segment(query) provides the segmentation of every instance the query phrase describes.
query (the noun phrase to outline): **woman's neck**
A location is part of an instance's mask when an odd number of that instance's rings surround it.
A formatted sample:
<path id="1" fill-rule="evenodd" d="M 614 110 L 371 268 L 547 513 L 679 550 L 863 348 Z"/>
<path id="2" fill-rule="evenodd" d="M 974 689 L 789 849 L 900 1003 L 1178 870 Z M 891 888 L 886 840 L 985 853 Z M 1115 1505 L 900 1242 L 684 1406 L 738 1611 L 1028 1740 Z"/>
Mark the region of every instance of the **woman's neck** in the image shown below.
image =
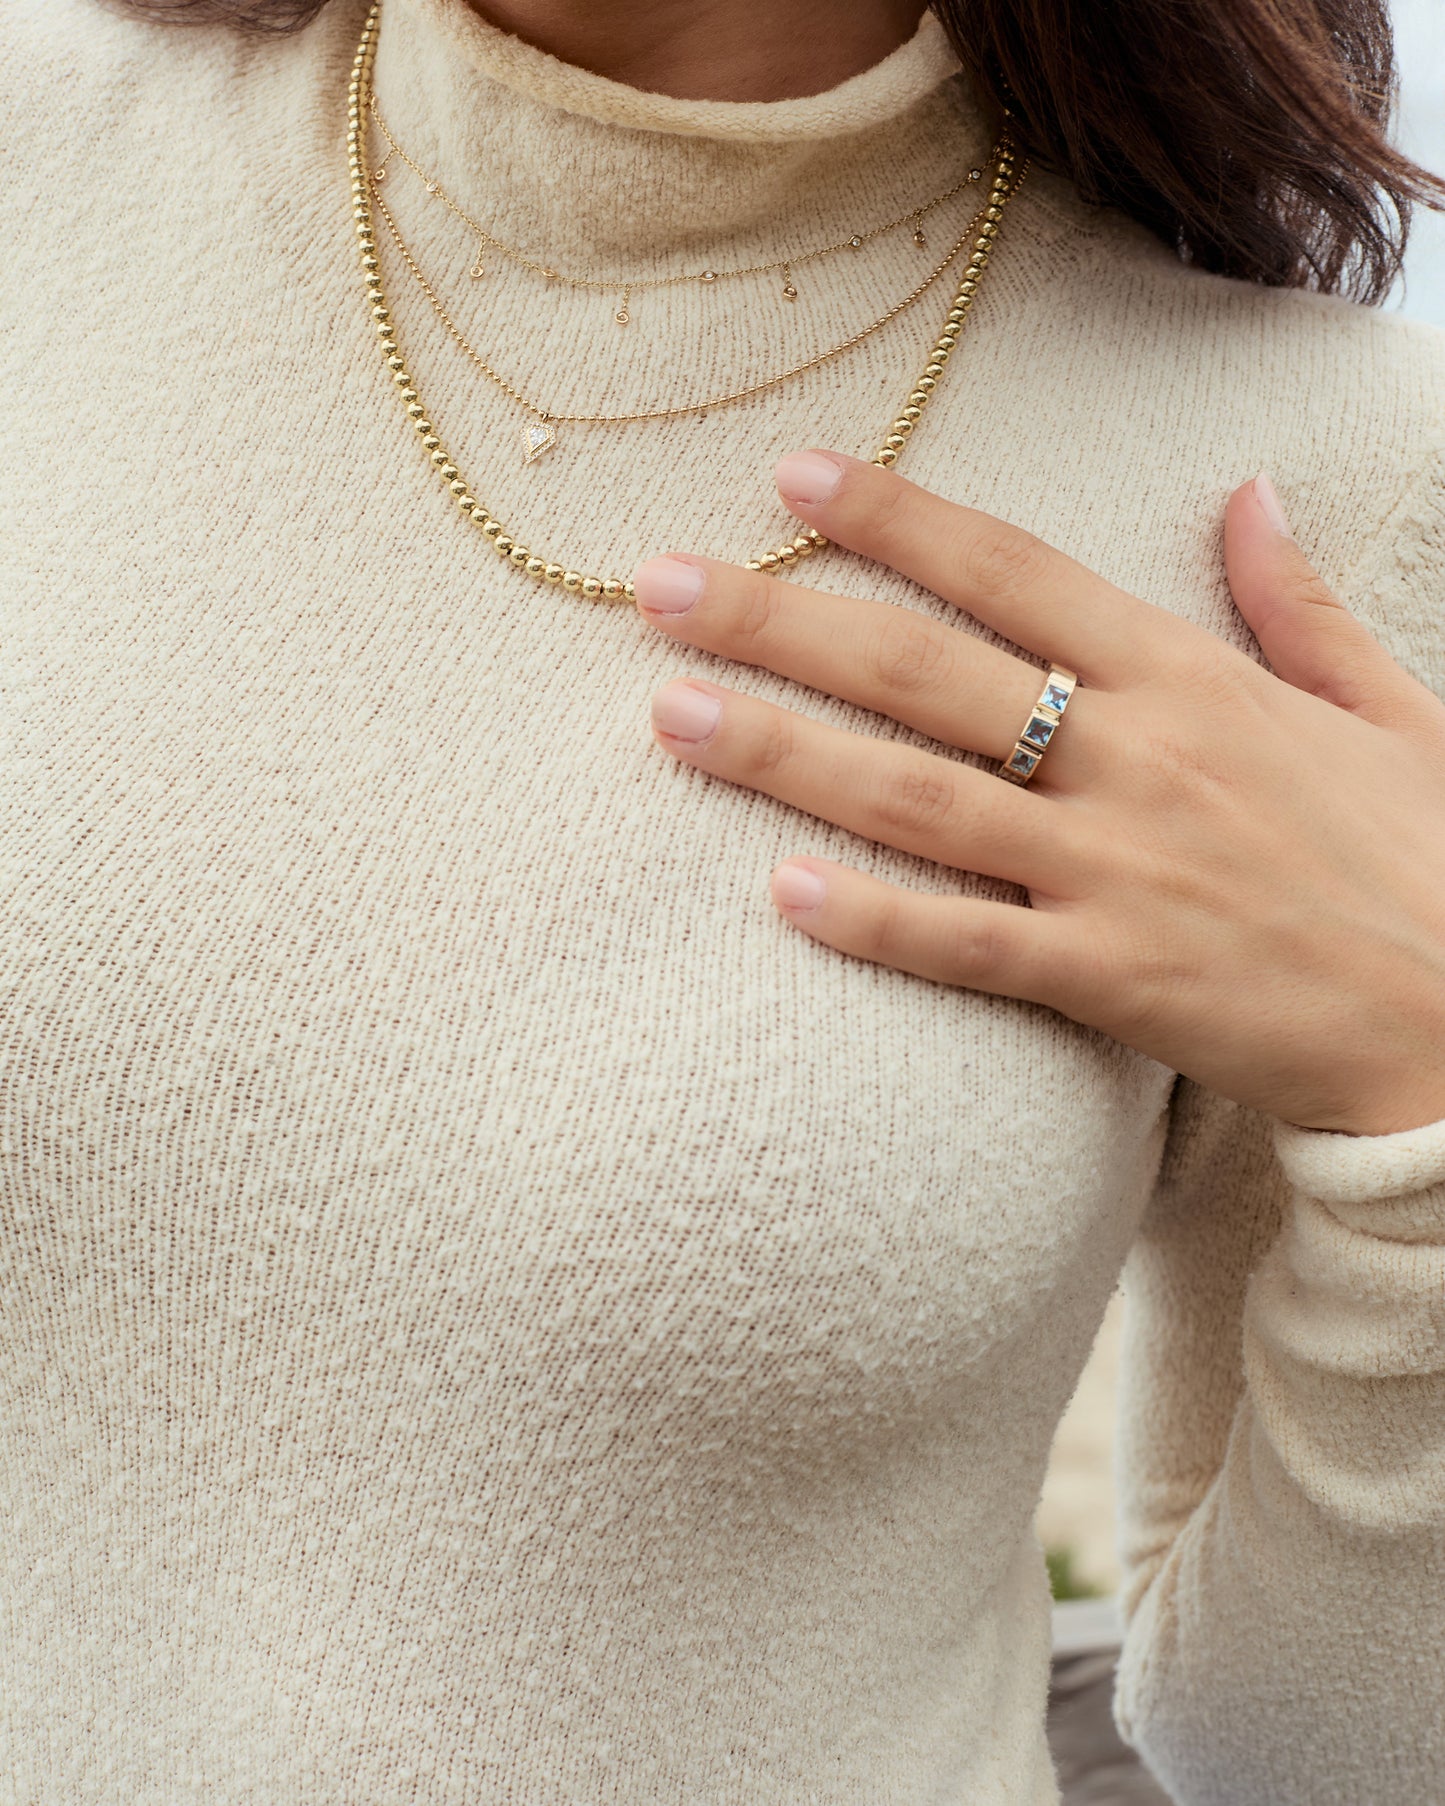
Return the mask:
<path id="1" fill-rule="evenodd" d="M 490 22 L 563 61 L 639 89 L 691 100 L 770 101 L 818 94 L 876 64 L 913 36 L 927 0 L 468 0 L 473 9 Z"/>

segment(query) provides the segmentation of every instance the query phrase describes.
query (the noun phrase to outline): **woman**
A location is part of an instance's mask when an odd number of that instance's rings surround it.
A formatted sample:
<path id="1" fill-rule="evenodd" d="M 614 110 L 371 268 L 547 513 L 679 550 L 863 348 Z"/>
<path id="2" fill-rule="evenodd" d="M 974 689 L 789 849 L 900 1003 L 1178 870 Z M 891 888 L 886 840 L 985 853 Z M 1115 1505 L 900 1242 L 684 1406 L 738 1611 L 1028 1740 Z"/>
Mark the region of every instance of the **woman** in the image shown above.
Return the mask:
<path id="1" fill-rule="evenodd" d="M 20 1801 L 1043 1803 L 1057 1798 L 1043 1733 L 1049 1594 L 1030 1522 L 1054 1428 L 1128 1254 L 1126 1730 L 1182 1806 L 1424 1806 L 1439 1799 L 1445 1492 L 1445 514 L 1442 340 L 1314 287 L 1377 295 L 1397 248 L 1373 193 L 1434 194 L 1378 138 L 1387 34 L 1369 4 L 920 7 L 917 0 L 633 9 L 616 0 L 251 1 L 246 33 L 206 6 L 31 0 L 7 9 L 12 387 L 26 412 L 5 453 L 4 1143 L 1 1770 Z"/>

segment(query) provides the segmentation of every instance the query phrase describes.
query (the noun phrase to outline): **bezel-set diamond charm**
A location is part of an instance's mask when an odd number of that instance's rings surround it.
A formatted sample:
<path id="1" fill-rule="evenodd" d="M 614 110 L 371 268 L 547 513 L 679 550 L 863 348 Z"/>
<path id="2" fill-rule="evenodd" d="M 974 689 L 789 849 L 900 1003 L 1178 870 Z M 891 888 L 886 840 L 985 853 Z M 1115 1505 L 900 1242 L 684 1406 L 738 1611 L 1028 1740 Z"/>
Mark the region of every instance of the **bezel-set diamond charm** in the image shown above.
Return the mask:
<path id="1" fill-rule="evenodd" d="M 556 426 L 550 421 L 541 419 L 527 422 L 523 430 L 525 447 L 524 464 L 530 464 L 543 456 L 557 445 Z"/>

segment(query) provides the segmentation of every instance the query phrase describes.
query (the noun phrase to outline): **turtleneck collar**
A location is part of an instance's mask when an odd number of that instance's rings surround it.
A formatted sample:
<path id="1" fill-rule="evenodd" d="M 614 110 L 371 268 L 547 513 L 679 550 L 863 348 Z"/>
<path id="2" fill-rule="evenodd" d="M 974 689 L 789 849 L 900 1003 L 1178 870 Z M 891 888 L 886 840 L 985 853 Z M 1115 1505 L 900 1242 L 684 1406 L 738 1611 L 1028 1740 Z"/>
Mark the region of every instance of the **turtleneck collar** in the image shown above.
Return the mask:
<path id="1" fill-rule="evenodd" d="M 935 15 L 927 11 L 913 37 L 878 64 L 823 93 L 772 102 L 698 101 L 642 91 L 560 61 L 484 20 L 462 0 L 384 0 L 374 82 L 381 112 L 405 149 L 496 235 L 545 261 L 592 268 L 598 275 L 668 269 L 717 243 L 767 256 L 870 227 L 948 188 L 989 147 L 990 126 Z"/>

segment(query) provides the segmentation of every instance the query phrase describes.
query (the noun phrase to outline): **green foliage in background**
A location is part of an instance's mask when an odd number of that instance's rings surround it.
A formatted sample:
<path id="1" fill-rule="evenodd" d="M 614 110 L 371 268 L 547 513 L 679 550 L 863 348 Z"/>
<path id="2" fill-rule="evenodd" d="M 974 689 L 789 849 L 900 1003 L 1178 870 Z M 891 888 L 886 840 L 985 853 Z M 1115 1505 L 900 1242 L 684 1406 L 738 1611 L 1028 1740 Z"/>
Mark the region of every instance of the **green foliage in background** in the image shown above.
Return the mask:
<path id="1" fill-rule="evenodd" d="M 1045 1557 L 1053 1598 L 1057 1601 L 1084 1599 L 1102 1597 L 1102 1590 L 1079 1577 L 1074 1571 L 1075 1555 L 1070 1548 L 1056 1547 L 1045 1550 Z"/>

